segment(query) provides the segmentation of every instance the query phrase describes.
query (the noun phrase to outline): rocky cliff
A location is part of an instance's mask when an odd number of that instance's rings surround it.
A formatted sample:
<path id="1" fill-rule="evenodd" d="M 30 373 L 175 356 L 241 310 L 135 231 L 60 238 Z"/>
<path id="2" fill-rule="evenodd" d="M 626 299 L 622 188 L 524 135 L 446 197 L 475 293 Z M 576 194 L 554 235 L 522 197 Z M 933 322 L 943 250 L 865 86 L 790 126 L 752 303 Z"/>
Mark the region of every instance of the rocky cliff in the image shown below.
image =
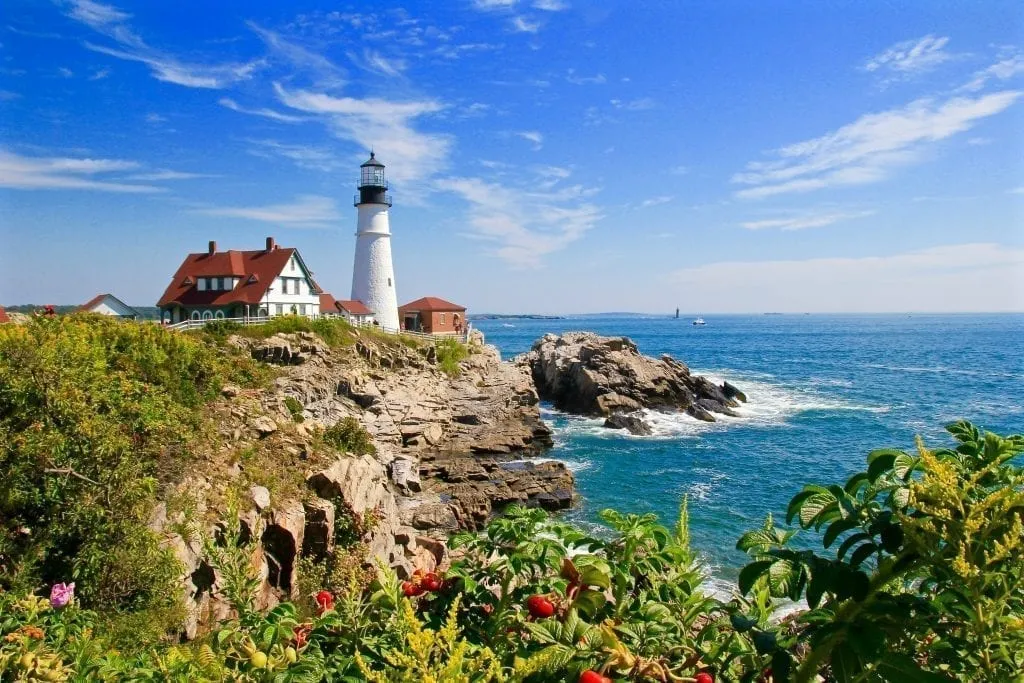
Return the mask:
<path id="1" fill-rule="evenodd" d="M 355 520 L 370 555 L 385 560 L 403 577 L 416 568 L 430 569 L 443 560 L 446 536 L 457 529 L 477 529 L 505 505 L 516 502 L 553 509 L 568 507 L 572 502 L 573 475 L 560 463 L 528 459 L 551 445 L 551 433 L 539 416 L 539 399 L 528 371 L 521 366 L 502 362 L 496 349 L 476 344 L 455 378 L 440 371 L 434 346 L 402 343 L 394 337 L 362 334 L 345 346 L 329 348 L 312 333 L 294 333 L 257 341 L 234 336 L 227 342 L 280 369 L 271 389 L 263 391 L 225 387 L 222 400 L 209 407 L 218 430 L 202 470 L 188 473 L 155 513 L 152 526 L 163 533 L 183 564 L 190 616 L 186 634 L 193 635 L 201 624 L 225 616 L 226 607 L 211 595 L 216 576 L 201 539 L 217 533 L 216 524 L 228 507 L 238 508 L 243 534 L 258 537 L 251 564 L 262 578 L 261 606 L 268 607 L 297 592 L 299 557 L 320 556 L 331 550 L 338 518 Z M 352 417 L 369 433 L 373 445 L 360 454 L 339 452 L 325 443 L 324 430 Z"/>
<path id="2" fill-rule="evenodd" d="M 571 332 L 560 336 L 549 334 L 537 341 L 529 352 L 516 359 L 516 364 L 531 374 L 540 397 L 553 402 L 556 407 L 569 413 L 607 417 L 606 426 L 627 429 L 640 435 L 649 429 L 638 417 L 626 415 L 644 408 L 671 411 L 683 411 L 700 420 L 715 421 L 713 413 L 736 416 L 734 410 L 746 397 L 740 390 L 728 383 L 717 385 L 704 377 L 692 374 L 686 365 L 668 355 L 656 359 L 640 354 L 635 344 L 627 337 L 605 337 L 587 332 Z"/>

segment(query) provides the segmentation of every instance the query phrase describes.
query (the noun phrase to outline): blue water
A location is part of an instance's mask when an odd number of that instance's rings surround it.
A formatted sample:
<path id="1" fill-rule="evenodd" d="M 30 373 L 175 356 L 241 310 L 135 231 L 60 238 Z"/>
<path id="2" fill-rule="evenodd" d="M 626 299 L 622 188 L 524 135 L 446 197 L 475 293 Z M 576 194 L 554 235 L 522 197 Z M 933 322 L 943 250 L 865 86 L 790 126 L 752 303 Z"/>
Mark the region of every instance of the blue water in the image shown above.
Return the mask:
<path id="1" fill-rule="evenodd" d="M 482 320 L 473 322 L 506 358 L 526 351 L 543 333 L 579 330 L 632 337 L 643 354 L 669 353 L 687 363 L 693 371 L 732 382 L 746 392 L 750 400 L 739 418 L 724 418 L 709 426 L 685 415 L 654 416 L 655 436 L 634 437 L 600 427 L 601 421 L 560 414 L 547 407 L 544 414 L 555 431 L 555 446 L 549 456 L 563 461 L 575 471 L 581 502 L 570 516 L 584 524 L 595 521 L 597 511 L 610 506 L 623 511 L 658 513 L 667 523 L 674 523 L 681 497 L 689 495 L 692 539 L 717 578 L 733 578 L 746 557 L 733 548 L 742 532 L 759 526 L 770 511 L 782 522 L 786 504 L 804 483 L 840 483 L 863 466 L 868 450 L 885 446 L 912 448 L 917 434 L 933 445 L 949 443 L 942 425 L 963 417 L 996 433 L 1024 433 L 1024 315 L 755 315 L 705 317 L 706 327 L 693 327 L 688 317 L 580 316 L 557 320 Z"/>

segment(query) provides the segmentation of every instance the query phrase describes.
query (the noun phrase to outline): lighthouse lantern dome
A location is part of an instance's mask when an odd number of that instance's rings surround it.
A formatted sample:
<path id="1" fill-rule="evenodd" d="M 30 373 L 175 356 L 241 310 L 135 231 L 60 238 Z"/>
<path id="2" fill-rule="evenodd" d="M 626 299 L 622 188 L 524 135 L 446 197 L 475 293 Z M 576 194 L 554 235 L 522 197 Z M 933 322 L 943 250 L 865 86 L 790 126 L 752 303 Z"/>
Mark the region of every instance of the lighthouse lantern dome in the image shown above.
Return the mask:
<path id="1" fill-rule="evenodd" d="M 367 187 L 376 187 L 387 188 L 387 183 L 384 170 L 385 165 L 375 158 L 374 152 L 371 152 L 369 159 L 360 166 L 360 188 Z"/>

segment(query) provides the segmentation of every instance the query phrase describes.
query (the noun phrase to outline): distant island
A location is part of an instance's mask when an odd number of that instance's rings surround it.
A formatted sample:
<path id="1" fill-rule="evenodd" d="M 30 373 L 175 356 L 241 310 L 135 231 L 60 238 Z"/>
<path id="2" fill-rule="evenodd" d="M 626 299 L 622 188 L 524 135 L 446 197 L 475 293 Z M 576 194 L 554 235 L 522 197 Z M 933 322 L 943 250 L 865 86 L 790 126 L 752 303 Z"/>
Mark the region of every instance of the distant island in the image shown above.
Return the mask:
<path id="1" fill-rule="evenodd" d="M 544 315 L 530 314 L 494 314 L 486 313 L 484 314 L 473 314 L 466 316 L 471 320 L 487 320 L 510 319 L 550 320 L 558 320 L 565 319 L 565 316 Z"/>

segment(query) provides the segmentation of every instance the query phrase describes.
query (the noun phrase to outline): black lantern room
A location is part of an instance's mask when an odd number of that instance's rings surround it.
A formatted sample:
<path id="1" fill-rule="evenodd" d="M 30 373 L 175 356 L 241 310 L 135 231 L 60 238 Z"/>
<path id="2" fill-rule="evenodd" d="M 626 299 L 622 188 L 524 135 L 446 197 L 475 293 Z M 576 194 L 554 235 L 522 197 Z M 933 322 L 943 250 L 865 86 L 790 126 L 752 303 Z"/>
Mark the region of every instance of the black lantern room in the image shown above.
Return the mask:
<path id="1" fill-rule="evenodd" d="M 354 203 L 357 206 L 361 204 L 383 204 L 389 206 L 393 205 L 391 197 L 387 192 L 389 186 L 384 173 L 385 166 L 375 158 L 375 153 L 371 152 L 369 159 L 360 166 L 359 194 L 355 196 Z"/>

